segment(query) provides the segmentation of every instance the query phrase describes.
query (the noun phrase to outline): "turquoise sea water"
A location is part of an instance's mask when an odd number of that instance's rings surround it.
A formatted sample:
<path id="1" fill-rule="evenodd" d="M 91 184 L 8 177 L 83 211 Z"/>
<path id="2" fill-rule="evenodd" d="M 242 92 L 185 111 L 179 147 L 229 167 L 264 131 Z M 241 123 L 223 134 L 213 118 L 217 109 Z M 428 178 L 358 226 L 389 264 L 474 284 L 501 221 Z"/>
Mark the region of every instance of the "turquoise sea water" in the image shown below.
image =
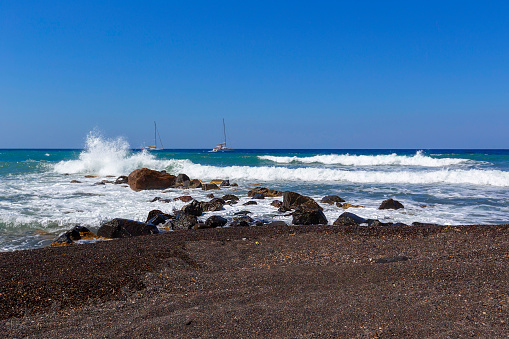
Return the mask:
<path id="1" fill-rule="evenodd" d="M 320 200 L 324 195 L 337 194 L 351 204 L 365 206 L 347 210 L 363 217 L 409 224 L 415 221 L 444 224 L 501 224 L 509 222 L 509 150 L 237 150 L 231 153 L 211 153 L 207 150 L 167 150 L 148 153 L 132 149 L 123 139 L 111 140 L 89 136 L 85 150 L 0 150 L 0 251 L 35 248 L 48 245 L 58 234 L 79 224 L 95 230 L 104 222 L 117 217 L 144 221 L 149 211 L 155 209 L 170 212 L 183 206 L 182 202 L 150 202 L 154 197 L 173 198 L 183 195 L 190 195 L 199 200 L 207 200 L 207 192 L 199 190 L 179 190 L 134 192 L 124 185 L 96 185 L 103 180 L 114 181 L 116 176 L 127 175 L 134 169 L 144 167 L 167 171 L 173 174 L 183 173 L 205 181 L 213 179 L 227 179 L 240 185 L 213 193 L 217 196 L 232 193 L 242 197 L 240 204 L 225 207 L 223 211 L 207 213 L 201 218 L 205 219 L 212 214 L 220 214 L 228 218 L 238 211 L 249 209 L 254 219 L 291 221 L 292 218 L 278 212 L 270 203 L 273 199 L 264 199 L 254 206 L 242 206 L 247 199 L 246 192 L 258 185 L 281 190 L 291 190 Z M 379 203 L 388 198 L 395 198 L 404 204 L 405 209 L 396 211 L 378 210 Z M 324 204 L 324 212 L 331 224 L 345 210 Z"/>

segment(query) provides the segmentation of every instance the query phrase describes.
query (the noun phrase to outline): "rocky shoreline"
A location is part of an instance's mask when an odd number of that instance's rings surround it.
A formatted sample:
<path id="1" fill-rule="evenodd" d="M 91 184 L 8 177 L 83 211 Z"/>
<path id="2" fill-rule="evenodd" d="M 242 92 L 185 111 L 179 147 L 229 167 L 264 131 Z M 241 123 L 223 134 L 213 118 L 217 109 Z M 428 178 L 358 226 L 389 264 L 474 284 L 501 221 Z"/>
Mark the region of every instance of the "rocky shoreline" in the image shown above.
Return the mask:
<path id="1" fill-rule="evenodd" d="M 210 197 L 210 201 L 197 201 L 186 195 L 178 198 L 187 203 L 181 210 L 167 213 L 156 210 L 150 212 L 145 222 L 122 219 L 114 219 L 102 225 L 96 235 L 80 225 L 66 232 L 49 248 L 0 253 L 0 329 L 8 337 L 154 337 L 158 338 L 219 337 L 367 337 L 504 337 L 509 335 L 507 320 L 509 315 L 509 225 L 483 225 L 449 226 L 415 223 L 411 226 L 365 219 L 346 211 L 331 226 L 321 212 L 320 204 L 335 204 L 340 208 L 347 203 L 337 196 L 326 196 L 319 202 L 294 192 L 282 192 L 257 186 L 247 194 L 254 200 L 275 196 L 273 208 L 292 215 L 293 225 L 278 221 L 252 220 L 247 213 L 227 219 L 217 214 L 201 222 L 196 217 L 209 210 L 221 210 L 226 203 L 235 203 L 235 196 Z M 180 174 L 162 185 L 205 185 Z M 116 179 L 136 190 L 143 188 L 129 177 Z M 404 208 L 399 202 L 389 199 L 381 204 L 381 208 Z M 106 240 L 74 245 L 82 239 L 99 237 Z M 163 189 L 150 180 L 144 181 L 150 189 Z M 168 178 L 165 172 L 144 172 L 153 175 Z"/>
<path id="2" fill-rule="evenodd" d="M 52 246 L 59 246 L 70 245 L 82 239 L 110 239 L 153 234 L 159 233 L 159 230 L 173 231 L 180 230 L 213 228 L 226 226 L 233 227 L 242 227 L 287 224 L 281 221 L 253 219 L 248 209 L 238 212 L 232 219 L 219 215 L 212 215 L 202 222 L 197 218 L 208 212 L 221 211 L 225 205 L 236 205 L 240 199 L 236 194 L 226 194 L 221 197 L 216 197 L 210 192 L 208 201 L 199 201 L 187 194 L 173 199 L 189 203 L 180 210 L 175 210 L 171 213 L 155 210 L 149 212 L 145 222 L 116 218 L 101 225 L 96 235 L 85 227 L 79 225 L 66 232 L 53 242 Z M 323 208 L 313 198 L 289 191 L 280 191 L 263 187 L 255 187 L 246 194 L 252 199 L 242 205 L 246 206 L 253 205 L 266 198 L 280 198 L 272 201 L 271 205 L 279 212 L 292 217 L 292 225 L 325 225 L 329 223 L 323 212 Z M 118 177 L 115 181 L 101 182 L 96 184 L 112 183 L 117 184 L 128 184 L 133 191 L 152 190 L 163 190 L 171 188 L 184 189 L 201 189 L 205 191 L 214 191 L 224 187 L 238 186 L 234 183 L 230 184 L 229 180 L 218 179 L 205 183 L 198 179 L 191 179 L 185 174 L 172 175 L 164 171 L 157 171 L 146 168 L 142 168 L 134 171 L 127 176 Z M 349 212 L 343 212 L 332 224 L 336 226 L 407 226 L 401 223 L 384 222 L 374 219 L 366 219 Z M 337 195 L 329 195 L 322 198 L 320 203 L 336 206 L 345 210 L 352 207 L 363 207 L 350 204 Z M 392 199 L 387 199 L 380 204 L 379 209 L 400 209 L 405 208 L 400 202 Z M 156 197 L 151 202 L 158 201 L 169 202 L 166 198 Z M 414 222 L 412 226 L 423 225 L 422 223 Z"/>

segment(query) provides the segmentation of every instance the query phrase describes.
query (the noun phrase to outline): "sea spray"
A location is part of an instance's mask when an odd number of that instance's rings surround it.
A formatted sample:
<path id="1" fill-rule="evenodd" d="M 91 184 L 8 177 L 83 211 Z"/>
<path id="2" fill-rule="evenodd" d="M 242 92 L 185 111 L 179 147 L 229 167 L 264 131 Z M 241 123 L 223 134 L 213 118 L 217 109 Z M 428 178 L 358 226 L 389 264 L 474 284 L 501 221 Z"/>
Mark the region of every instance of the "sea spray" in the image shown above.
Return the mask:
<path id="1" fill-rule="evenodd" d="M 56 173 L 69 173 L 73 174 L 78 173 L 82 174 L 109 175 L 124 175 L 129 173 L 135 169 L 142 167 L 149 167 L 154 168 L 161 167 L 161 163 L 155 159 L 153 155 L 147 152 L 132 152 L 127 141 L 120 137 L 115 139 L 106 139 L 99 134 L 92 132 L 87 136 L 85 149 L 80 154 L 77 160 L 62 161 L 53 166 Z"/>

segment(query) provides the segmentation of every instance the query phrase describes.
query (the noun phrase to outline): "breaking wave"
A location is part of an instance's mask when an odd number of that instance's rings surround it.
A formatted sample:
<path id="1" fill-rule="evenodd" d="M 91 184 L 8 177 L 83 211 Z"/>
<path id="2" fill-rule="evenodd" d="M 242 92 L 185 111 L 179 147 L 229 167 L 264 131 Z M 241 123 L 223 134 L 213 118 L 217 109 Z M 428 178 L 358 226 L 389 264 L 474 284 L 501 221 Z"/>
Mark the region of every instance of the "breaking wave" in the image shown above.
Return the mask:
<path id="1" fill-rule="evenodd" d="M 300 163 L 308 164 L 315 163 L 330 165 L 359 166 L 410 166 L 433 167 L 442 167 L 463 164 L 471 161 L 467 159 L 441 158 L 434 158 L 424 155 L 422 151 L 418 151 L 415 155 L 409 156 L 393 154 L 383 155 L 351 155 L 347 154 L 343 155 L 332 154 L 328 155 L 319 155 L 307 157 L 287 156 L 259 156 L 259 159 L 266 160 L 281 164 Z"/>
<path id="2" fill-rule="evenodd" d="M 334 182 L 400 184 L 431 184 L 435 183 L 481 185 L 504 187 L 509 187 L 509 172 L 494 170 L 479 170 L 475 169 L 465 170 L 458 169 L 452 170 L 445 169 L 426 171 L 352 171 L 335 169 L 319 168 L 254 167 L 242 166 L 218 167 L 194 164 L 190 162 L 181 166 L 181 171 L 194 178 L 223 178 L 233 180 L 280 181 L 325 182 Z"/>
<path id="3" fill-rule="evenodd" d="M 58 173 L 78 174 L 113 175 L 124 175 L 129 173 L 138 168 L 146 167 L 157 170 L 162 170 L 171 165 L 171 161 L 161 161 L 156 159 L 155 156 L 147 152 L 132 152 L 129 143 L 120 137 L 115 139 L 106 139 L 95 132 L 90 132 L 87 137 L 85 149 L 82 151 L 77 160 L 61 161 L 54 166 L 54 171 Z"/>
<path id="4" fill-rule="evenodd" d="M 220 166 L 196 164 L 187 159 L 158 159 L 152 154 L 148 152 L 133 152 L 126 141 L 121 138 L 109 140 L 92 132 L 87 137 L 86 148 L 82 151 L 77 160 L 62 161 L 53 166 L 56 173 L 110 175 L 126 175 L 138 168 L 146 167 L 156 170 L 165 170 L 172 174 L 185 173 L 193 178 L 204 179 L 210 179 L 221 178 L 240 181 L 281 181 L 361 183 L 400 184 L 459 184 L 509 187 L 509 172 L 497 170 L 470 169 L 464 168 L 452 168 L 410 170 L 352 170 L 312 167 L 289 168 L 282 166 Z M 356 166 L 398 165 L 436 167 L 460 164 L 470 160 L 449 158 L 437 159 L 426 156 L 419 152 L 412 156 L 400 156 L 395 154 L 370 156 L 334 155 L 321 155 L 310 157 L 284 157 L 260 156 L 260 158 L 283 163 L 288 163 L 298 161 L 304 163 L 320 162 L 326 164 L 339 164 Z"/>

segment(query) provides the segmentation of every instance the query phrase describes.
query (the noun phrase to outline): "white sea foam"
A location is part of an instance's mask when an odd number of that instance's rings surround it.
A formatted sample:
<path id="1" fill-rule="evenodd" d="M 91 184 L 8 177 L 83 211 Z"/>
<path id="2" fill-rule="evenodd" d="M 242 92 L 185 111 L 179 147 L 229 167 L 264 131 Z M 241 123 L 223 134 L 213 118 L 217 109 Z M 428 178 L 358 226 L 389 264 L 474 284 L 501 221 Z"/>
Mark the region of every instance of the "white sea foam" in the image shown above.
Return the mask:
<path id="1" fill-rule="evenodd" d="M 307 164 L 316 163 L 330 165 L 359 166 L 411 166 L 434 167 L 442 167 L 463 164 L 471 161 L 467 159 L 443 158 L 444 159 L 434 158 L 424 155 L 422 151 L 418 151 L 415 155 L 409 156 L 393 154 L 383 155 L 352 155 L 348 154 L 342 155 L 335 154 L 325 155 L 319 155 L 308 157 L 286 156 L 273 156 L 267 155 L 258 157 L 261 159 L 283 164 L 296 163 L 302 163 Z"/>
<path id="2" fill-rule="evenodd" d="M 196 164 L 186 159 L 182 160 L 174 159 L 158 159 L 152 154 L 148 152 L 132 152 L 127 142 L 120 138 L 113 140 L 107 140 L 100 136 L 91 133 L 88 137 L 86 147 L 77 160 L 63 161 L 55 165 L 54 171 L 58 173 L 112 175 L 125 175 L 138 168 L 145 167 L 157 170 L 166 170 L 172 174 L 185 173 L 193 178 L 204 179 L 222 178 L 240 181 L 282 181 L 360 183 L 401 184 L 462 184 L 505 187 L 509 187 L 509 171 L 456 168 L 429 169 L 411 170 L 391 170 L 386 168 L 378 170 L 352 170 L 312 167 L 290 168 L 278 166 L 262 166 L 258 167 L 242 166 L 229 166 L 225 167 Z M 446 166 L 467 161 L 463 159 L 433 159 L 418 152 L 412 156 L 385 155 L 371 156 L 330 155 L 305 158 L 297 158 L 306 161 L 339 162 L 356 166 L 392 165 L 425 166 L 429 167 Z M 280 161 L 290 161 L 282 157 L 273 157 Z"/>
<path id="3" fill-rule="evenodd" d="M 182 195 L 190 195 L 197 200 L 206 201 L 208 192 L 200 190 L 152 190 L 135 192 L 125 185 L 94 185 L 109 175 L 128 175 L 132 170 L 142 167 L 167 171 L 173 174 L 185 173 L 191 177 L 205 180 L 220 178 L 237 182 L 240 187 L 222 188 L 217 195 L 232 193 L 240 196 L 240 202 L 234 206 L 225 205 L 224 210 L 206 213 L 199 218 L 203 221 L 212 214 L 219 214 L 231 219 L 235 213 L 248 208 L 242 204 L 250 200 L 246 193 L 254 183 L 262 183 L 268 187 L 295 191 L 312 197 L 318 201 L 325 195 L 338 194 L 352 204 L 366 207 L 348 210 L 363 217 L 410 224 L 415 221 L 446 224 L 475 223 L 506 223 L 508 209 L 507 188 L 509 184 L 509 172 L 464 159 L 436 159 L 419 153 L 409 156 L 388 155 L 380 156 L 341 156 L 335 155 L 297 158 L 305 161 L 288 160 L 293 158 L 274 157 L 280 164 L 276 166 L 236 166 L 212 165 L 217 159 L 200 158 L 209 164 L 196 164 L 187 159 L 166 159 L 171 153 L 132 152 L 126 140 L 120 139 L 108 140 L 96 134 L 89 134 L 85 149 L 76 160 L 62 161 L 55 165 L 48 162 L 24 161 L 40 166 L 48 166 L 48 171 L 20 172 L 14 169 L 0 181 L 0 231 L 0 251 L 46 246 L 60 233 L 79 223 L 96 230 L 102 223 L 116 217 L 145 221 L 149 210 L 158 209 L 170 213 L 175 209 L 181 209 L 185 203 L 174 199 Z M 253 218 L 291 222 L 291 217 L 280 213 L 270 203 L 270 197 L 248 207 Z M 395 197 L 405 205 L 405 209 L 393 211 L 378 210 L 379 203 L 388 197 Z M 324 213 L 331 224 L 345 210 L 324 204 Z M 320 166 L 316 164 L 336 164 L 338 157 L 344 157 L 343 166 Z M 84 174 L 96 174 L 103 178 L 85 178 Z M 170 202 L 153 201 L 157 195 Z M 290 166 L 283 165 L 292 162 Z"/>
<path id="4" fill-rule="evenodd" d="M 327 182 L 373 183 L 418 184 L 458 184 L 481 185 L 504 187 L 509 187 L 509 172 L 497 170 L 482 170 L 472 169 L 468 170 L 456 169 L 452 170 L 448 169 L 421 171 L 383 171 L 345 170 L 307 167 L 299 168 L 271 167 L 255 167 L 241 166 L 219 167 L 194 164 L 190 162 L 182 165 L 182 171 L 191 177 L 208 179 L 218 177 L 236 180 L 277 181 Z"/>
<path id="5" fill-rule="evenodd" d="M 79 159 L 59 162 L 54 167 L 55 172 L 73 174 L 77 173 L 84 174 L 109 175 L 122 175 L 130 172 L 138 168 L 147 167 L 158 170 L 161 170 L 171 165 L 171 163 L 166 163 L 156 160 L 154 156 L 147 152 L 132 152 L 128 143 L 122 138 L 111 140 L 106 139 L 95 133 L 91 132 L 87 138 L 85 150 L 79 155 Z"/>

